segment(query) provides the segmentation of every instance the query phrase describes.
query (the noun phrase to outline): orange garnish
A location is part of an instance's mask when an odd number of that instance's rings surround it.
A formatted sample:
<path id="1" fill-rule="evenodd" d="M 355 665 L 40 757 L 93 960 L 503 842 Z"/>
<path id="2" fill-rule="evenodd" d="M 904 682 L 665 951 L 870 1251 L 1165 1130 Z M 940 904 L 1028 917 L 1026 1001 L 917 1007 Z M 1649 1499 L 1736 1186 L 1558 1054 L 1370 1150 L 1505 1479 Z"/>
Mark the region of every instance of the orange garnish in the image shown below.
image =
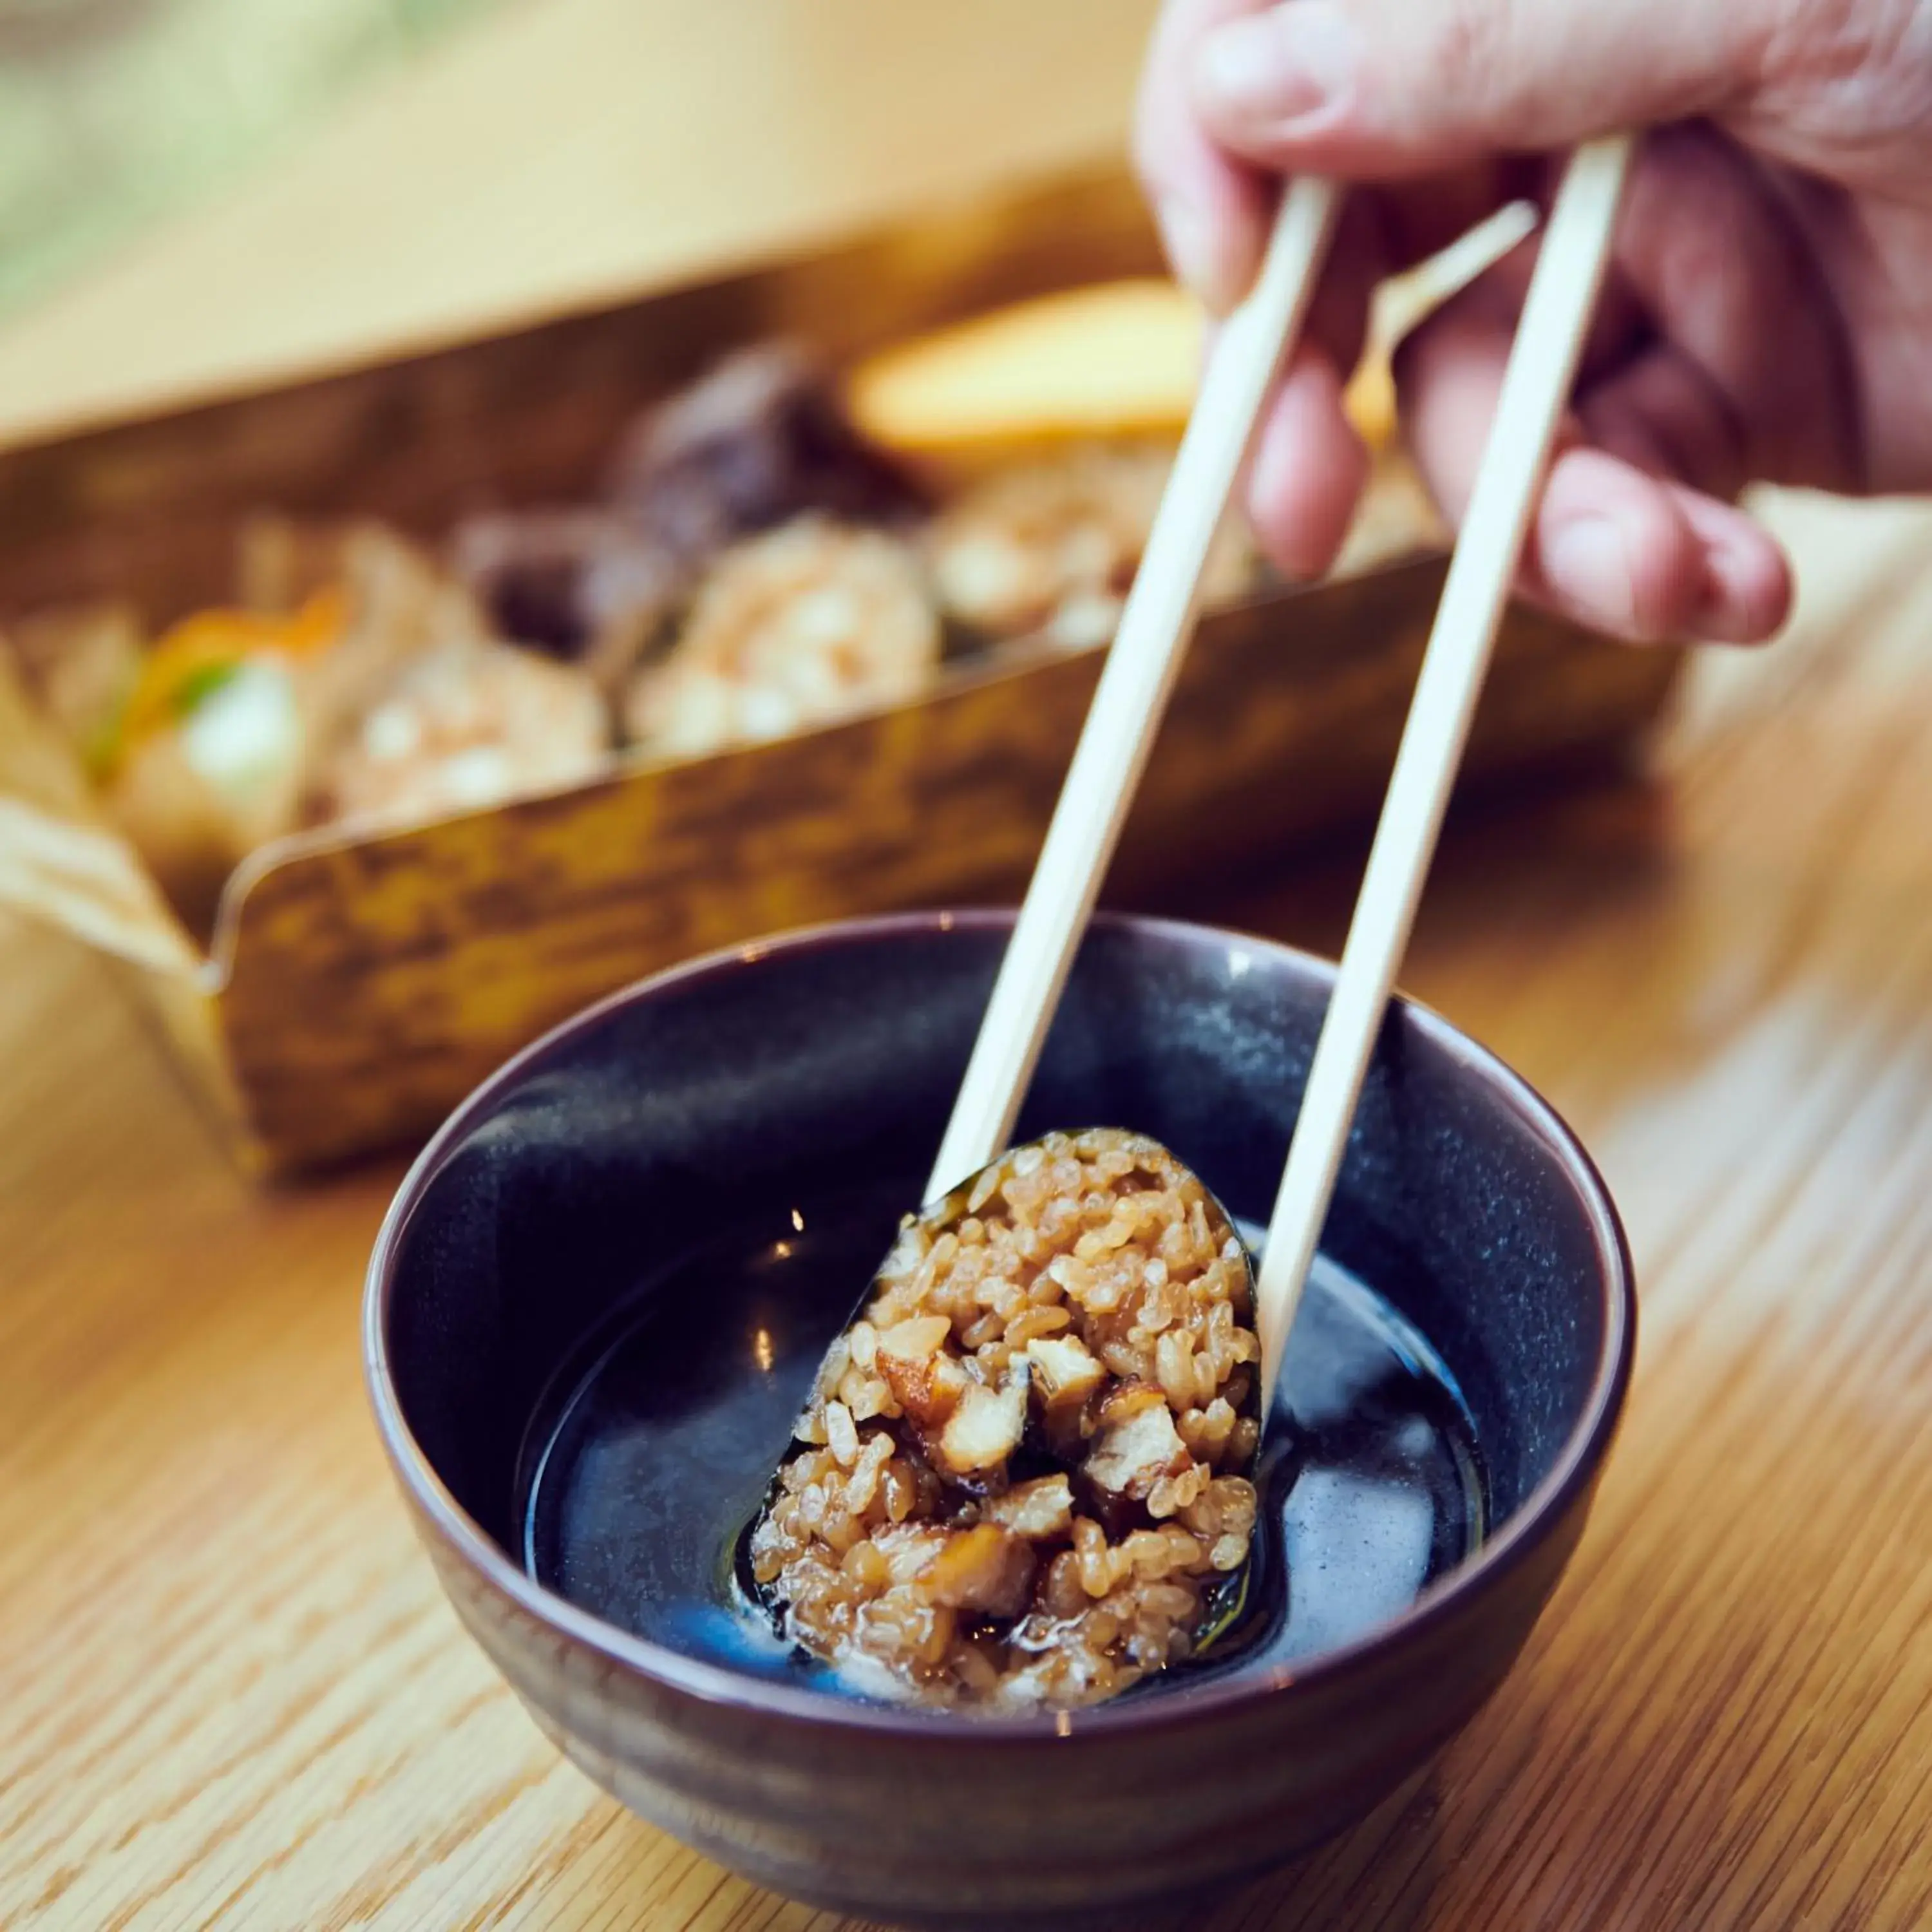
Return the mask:
<path id="1" fill-rule="evenodd" d="M 328 586 L 314 593 L 292 616 L 279 620 L 284 627 L 280 648 L 297 657 L 322 650 L 336 640 L 344 628 L 347 610 L 346 600 L 341 590 Z"/>
<path id="2" fill-rule="evenodd" d="M 294 614 L 268 614 L 220 608 L 195 613 L 165 632 L 143 657 L 141 670 L 122 719 L 120 739 L 123 746 L 178 720 L 242 663 L 254 656 L 274 652 L 297 658 L 316 653 L 332 643 L 342 628 L 346 605 L 340 590 L 326 589 L 315 593 Z"/>

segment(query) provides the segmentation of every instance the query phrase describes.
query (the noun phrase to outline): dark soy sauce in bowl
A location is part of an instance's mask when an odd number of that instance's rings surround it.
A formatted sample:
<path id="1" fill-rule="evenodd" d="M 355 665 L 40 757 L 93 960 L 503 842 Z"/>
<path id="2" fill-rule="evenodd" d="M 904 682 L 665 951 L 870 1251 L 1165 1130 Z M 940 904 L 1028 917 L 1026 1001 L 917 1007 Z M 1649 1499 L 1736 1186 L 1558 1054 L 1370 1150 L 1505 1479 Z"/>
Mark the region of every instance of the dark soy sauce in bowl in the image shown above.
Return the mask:
<path id="1" fill-rule="evenodd" d="M 536 1580 L 610 1624 L 688 1655 L 759 1676 L 837 1686 L 824 1666 L 784 1642 L 744 1590 L 736 1563 L 740 1535 L 760 1505 L 822 1355 L 890 1243 L 906 1190 L 880 1185 L 853 1196 L 800 1205 L 781 1226 L 748 1227 L 642 1280 L 619 1314 L 590 1336 L 553 1379 L 527 1432 L 519 1484 L 524 1563 Z M 1425 1586 L 1474 1551 L 1484 1536 L 1486 1502 L 1481 1463 L 1468 1408 L 1446 1366 L 1412 1324 L 1370 1286 L 1323 1257 L 1313 1270 L 1286 1358 L 1283 1396 L 1262 1458 L 1264 1504 L 1247 1608 L 1240 1620 L 1188 1674 L 1289 1662 L 1352 1640 L 1402 1612 Z M 1158 1694 L 1159 1678 L 1128 1694 Z"/>

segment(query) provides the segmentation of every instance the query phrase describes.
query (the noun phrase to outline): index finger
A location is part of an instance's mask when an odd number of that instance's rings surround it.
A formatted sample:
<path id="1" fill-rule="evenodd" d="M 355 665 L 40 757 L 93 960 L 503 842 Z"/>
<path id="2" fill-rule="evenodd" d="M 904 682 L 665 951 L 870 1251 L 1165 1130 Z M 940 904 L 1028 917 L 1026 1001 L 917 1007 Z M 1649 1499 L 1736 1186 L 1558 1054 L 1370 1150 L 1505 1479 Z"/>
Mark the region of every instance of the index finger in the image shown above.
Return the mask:
<path id="1" fill-rule="evenodd" d="M 1214 314 L 1225 314 L 1246 292 L 1263 248 L 1272 196 L 1260 176 L 1222 151 L 1202 130 L 1192 104 L 1191 79 L 1196 46 L 1214 27 L 1237 16 L 1258 11 L 1264 0 L 1166 0 L 1150 41 L 1136 104 L 1133 137 L 1134 165 L 1148 195 L 1172 270 Z"/>

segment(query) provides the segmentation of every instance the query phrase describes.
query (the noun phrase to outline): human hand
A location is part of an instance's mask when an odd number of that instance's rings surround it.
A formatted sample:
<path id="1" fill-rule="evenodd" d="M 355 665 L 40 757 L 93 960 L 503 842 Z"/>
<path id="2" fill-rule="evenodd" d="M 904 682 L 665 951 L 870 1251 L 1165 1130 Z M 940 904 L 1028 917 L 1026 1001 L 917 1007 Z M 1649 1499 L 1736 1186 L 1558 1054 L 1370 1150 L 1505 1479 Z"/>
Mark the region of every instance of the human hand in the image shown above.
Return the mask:
<path id="1" fill-rule="evenodd" d="M 1217 311 L 1239 298 L 1259 257 L 1276 177 L 1308 170 L 1360 184 L 1347 202 L 1321 294 L 1262 428 L 1247 486 L 1249 514 L 1264 548 L 1293 574 L 1318 574 L 1339 549 L 1366 473 L 1367 456 L 1340 407 L 1376 281 L 1431 254 L 1495 207 L 1525 194 L 1546 200 L 1556 164 L 1535 158 L 1620 127 L 1648 127 L 1626 194 L 1610 278 L 1523 564 L 1524 589 L 1588 624 L 1637 640 L 1684 634 L 1744 643 L 1769 636 L 1789 609 L 1790 573 L 1772 538 L 1730 500 L 1754 480 L 1864 493 L 1932 486 L 1932 8 L 1919 0 L 1601 0 L 1590 6 L 1462 0 L 1167 0 L 1148 58 L 1136 123 L 1136 159 L 1177 272 Z M 1406 440 L 1438 503 L 1454 519 L 1466 506 L 1534 254 L 1532 240 L 1453 298 L 1402 344 L 1395 369 Z"/>

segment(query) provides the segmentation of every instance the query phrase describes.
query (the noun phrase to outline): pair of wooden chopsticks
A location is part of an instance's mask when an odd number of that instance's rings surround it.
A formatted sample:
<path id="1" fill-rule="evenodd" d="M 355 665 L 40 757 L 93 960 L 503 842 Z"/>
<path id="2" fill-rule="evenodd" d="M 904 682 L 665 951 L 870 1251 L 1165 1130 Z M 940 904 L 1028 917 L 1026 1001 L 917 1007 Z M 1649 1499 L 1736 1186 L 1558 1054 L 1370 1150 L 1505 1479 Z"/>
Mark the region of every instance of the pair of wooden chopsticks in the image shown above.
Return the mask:
<path id="1" fill-rule="evenodd" d="M 1600 285 L 1631 146 L 1627 136 L 1587 144 L 1571 157 L 1550 212 L 1477 480 L 1445 583 L 1295 1126 L 1258 1280 L 1264 1414 L 1325 1216 L 1374 1042 L 1393 988 L 1541 482 Z M 1340 192 L 1330 182 L 1298 179 L 1285 193 L 1257 284 L 1218 338 L 1023 907 L 1015 926 L 928 1189 L 934 1199 L 1004 1150 L 1165 707 L 1191 628 L 1200 574 L 1274 376 L 1303 327 L 1335 224 Z"/>

